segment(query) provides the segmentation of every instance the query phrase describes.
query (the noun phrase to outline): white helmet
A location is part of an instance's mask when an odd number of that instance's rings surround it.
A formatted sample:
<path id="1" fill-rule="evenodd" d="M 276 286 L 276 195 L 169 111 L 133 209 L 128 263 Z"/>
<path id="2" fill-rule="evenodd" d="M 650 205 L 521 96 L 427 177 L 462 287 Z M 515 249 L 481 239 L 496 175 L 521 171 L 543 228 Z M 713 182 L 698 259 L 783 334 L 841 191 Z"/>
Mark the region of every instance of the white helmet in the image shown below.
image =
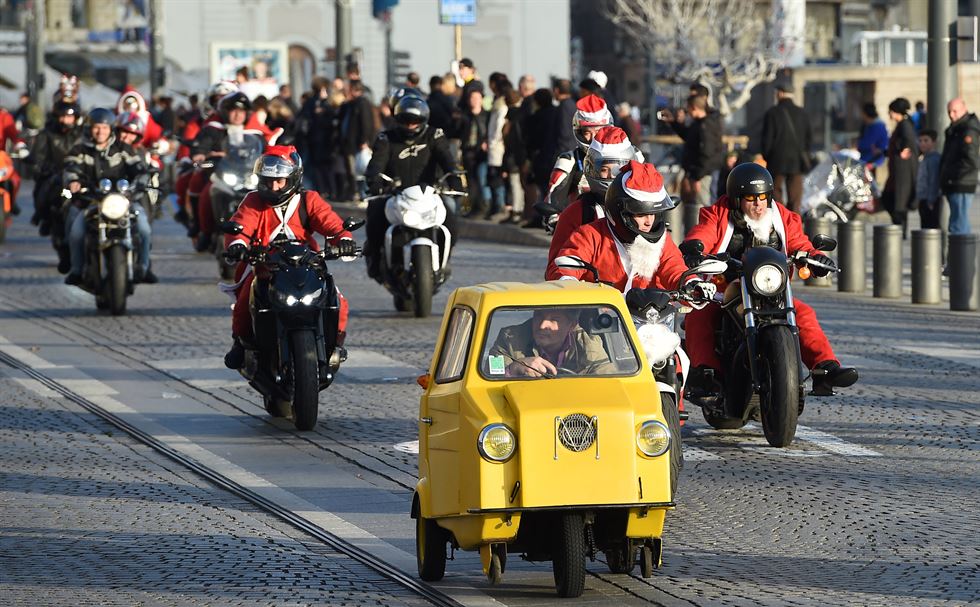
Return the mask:
<path id="1" fill-rule="evenodd" d="M 591 138 L 585 135 L 585 129 L 613 125 L 613 117 L 607 106 L 606 102 L 600 97 L 596 95 L 588 95 L 578 100 L 576 104 L 576 111 L 572 119 L 572 125 L 574 137 L 583 149 L 588 149 Z"/>
<path id="2" fill-rule="evenodd" d="M 208 90 L 205 98 L 201 104 L 203 114 L 206 119 L 208 113 L 218 110 L 218 101 L 222 98 L 229 94 L 240 90 L 238 85 L 234 81 L 222 80 L 213 84 Z"/>

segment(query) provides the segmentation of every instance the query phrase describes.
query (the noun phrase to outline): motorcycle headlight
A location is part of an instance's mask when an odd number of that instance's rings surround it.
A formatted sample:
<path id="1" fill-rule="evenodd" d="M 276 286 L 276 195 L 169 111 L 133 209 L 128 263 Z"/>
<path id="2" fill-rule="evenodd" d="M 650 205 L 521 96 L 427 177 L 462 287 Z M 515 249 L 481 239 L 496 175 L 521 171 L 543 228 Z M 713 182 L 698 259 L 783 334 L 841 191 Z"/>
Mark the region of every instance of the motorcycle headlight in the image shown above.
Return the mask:
<path id="1" fill-rule="evenodd" d="M 670 446 L 670 433 L 667 427 L 662 423 L 658 421 L 652 420 L 643 423 L 637 431 L 636 438 L 636 444 L 641 453 L 649 457 L 657 457 L 666 453 Z"/>
<path id="2" fill-rule="evenodd" d="M 752 275 L 752 284 L 754 289 L 760 294 L 766 296 L 770 296 L 779 292 L 784 288 L 785 278 L 784 272 L 778 266 L 771 264 L 764 264 L 755 269 Z"/>
<path id="3" fill-rule="evenodd" d="M 402 223 L 406 226 L 412 228 L 417 228 L 421 224 L 422 220 L 421 214 L 413 210 L 406 210 L 402 216 Z"/>
<path id="4" fill-rule="evenodd" d="M 118 220 L 128 214 L 130 202 L 126 197 L 119 194 L 109 194 L 100 202 L 100 213 L 106 218 L 110 220 Z"/>
<path id="5" fill-rule="evenodd" d="M 483 429 L 479 435 L 477 447 L 480 454 L 486 460 L 497 463 L 506 462 L 515 453 L 517 442 L 514 434 L 505 424 L 490 424 Z"/>
<path id="6" fill-rule="evenodd" d="M 221 177 L 222 181 L 229 186 L 232 187 L 236 186 L 238 183 L 238 178 L 235 174 L 229 173 L 223 173 Z"/>
<path id="7" fill-rule="evenodd" d="M 252 190 L 257 189 L 258 183 L 258 176 L 254 173 L 250 173 L 245 179 L 244 184 L 247 189 Z"/>
<path id="8" fill-rule="evenodd" d="M 323 292 L 321 287 L 312 292 L 299 297 L 297 297 L 291 294 L 284 296 L 277 294 L 280 300 L 288 306 L 293 306 L 299 304 L 308 306 L 314 304 L 321 296 Z"/>

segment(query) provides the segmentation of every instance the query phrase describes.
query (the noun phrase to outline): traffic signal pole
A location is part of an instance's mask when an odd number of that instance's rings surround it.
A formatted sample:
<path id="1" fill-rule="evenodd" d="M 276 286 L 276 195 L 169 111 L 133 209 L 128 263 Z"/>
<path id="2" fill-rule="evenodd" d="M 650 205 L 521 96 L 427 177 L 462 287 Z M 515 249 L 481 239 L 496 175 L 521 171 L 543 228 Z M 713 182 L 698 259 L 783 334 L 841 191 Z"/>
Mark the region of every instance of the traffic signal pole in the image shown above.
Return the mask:
<path id="1" fill-rule="evenodd" d="M 927 99 L 927 111 L 929 127 L 937 132 L 940 138 L 937 144 L 941 150 L 944 137 L 944 131 L 949 122 L 946 110 L 947 103 L 958 95 L 957 75 L 950 51 L 957 13 L 957 0 L 929 0 L 928 30 Z"/>

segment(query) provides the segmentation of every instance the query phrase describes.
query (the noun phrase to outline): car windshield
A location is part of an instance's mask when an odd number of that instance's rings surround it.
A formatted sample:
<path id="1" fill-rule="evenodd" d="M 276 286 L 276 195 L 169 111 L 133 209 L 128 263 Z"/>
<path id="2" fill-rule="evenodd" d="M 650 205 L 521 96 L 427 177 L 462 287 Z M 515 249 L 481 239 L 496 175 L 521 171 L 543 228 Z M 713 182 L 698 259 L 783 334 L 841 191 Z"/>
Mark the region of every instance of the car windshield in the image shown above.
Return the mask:
<path id="1" fill-rule="evenodd" d="M 617 310 L 607 306 L 595 305 L 591 306 L 563 306 L 524 308 L 500 308 L 492 312 L 479 367 L 481 375 L 488 380 L 534 379 L 570 376 L 613 376 L 634 375 L 639 369 L 639 362 L 630 337 Z"/>

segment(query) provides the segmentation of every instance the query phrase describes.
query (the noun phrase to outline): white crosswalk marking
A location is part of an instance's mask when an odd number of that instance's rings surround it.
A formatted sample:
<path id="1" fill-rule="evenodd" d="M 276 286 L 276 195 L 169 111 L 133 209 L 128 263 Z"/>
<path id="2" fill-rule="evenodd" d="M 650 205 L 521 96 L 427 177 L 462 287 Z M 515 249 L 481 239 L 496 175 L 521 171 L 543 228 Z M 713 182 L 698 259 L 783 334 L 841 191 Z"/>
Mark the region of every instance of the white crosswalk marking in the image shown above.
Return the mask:
<path id="1" fill-rule="evenodd" d="M 980 349 L 966 348 L 945 345 L 941 346 L 907 345 L 894 346 L 898 349 L 941 359 L 947 360 L 980 368 Z"/>

